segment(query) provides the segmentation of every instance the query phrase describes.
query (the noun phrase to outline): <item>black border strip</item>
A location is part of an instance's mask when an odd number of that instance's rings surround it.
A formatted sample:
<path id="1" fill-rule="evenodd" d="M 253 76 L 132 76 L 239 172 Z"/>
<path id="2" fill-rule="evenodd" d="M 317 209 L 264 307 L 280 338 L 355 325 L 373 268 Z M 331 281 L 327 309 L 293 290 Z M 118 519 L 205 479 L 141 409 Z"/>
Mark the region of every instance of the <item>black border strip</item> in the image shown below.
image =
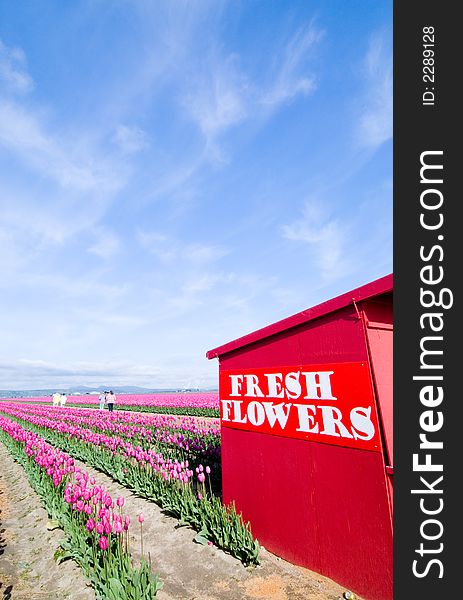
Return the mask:
<path id="1" fill-rule="evenodd" d="M 463 371 L 460 361 L 463 332 L 459 311 L 461 306 L 459 257 L 463 255 L 458 239 L 463 238 L 458 213 L 463 198 L 458 186 L 463 169 L 458 165 L 463 152 L 458 148 L 461 119 L 457 87 L 461 78 L 459 59 L 461 55 L 462 26 L 456 15 L 458 3 L 396 0 L 394 4 L 394 331 L 394 600 L 451 598 L 462 596 L 459 538 L 463 505 L 458 487 L 463 477 L 460 461 L 463 437 L 462 395 L 459 391 L 458 373 Z M 435 465 L 442 465 L 442 472 L 413 469 L 413 454 L 418 454 L 417 462 L 422 465 L 427 459 Z M 421 288 L 433 292 L 438 302 L 440 291 L 443 304 L 454 306 L 425 308 L 424 303 L 432 304 L 432 294 L 420 298 Z M 427 439 L 443 443 L 443 449 L 420 449 L 420 434 L 426 433 Z M 421 158 L 426 164 L 441 165 L 442 169 L 425 169 L 420 177 Z M 440 227 L 428 230 L 419 220 L 422 213 L 425 225 L 435 227 L 442 214 L 443 221 Z M 442 379 L 413 379 L 414 376 L 442 376 Z M 437 350 L 443 354 L 422 354 L 423 348 Z M 439 393 L 438 387 L 442 387 L 443 401 L 432 401 Z M 437 280 L 441 273 L 443 279 L 438 283 L 424 283 L 423 279 Z M 439 204 L 442 194 L 442 206 L 431 209 L 421 205 Z M 441 314 L 433 319 L 422 315 L 432 312 Z M 432 424 L 438 429 L 434 432 L 424 431 Z M 422 391 L 428 385 L 431 396 Z M 440 509 L 435 515 L 424 513 Z"/>

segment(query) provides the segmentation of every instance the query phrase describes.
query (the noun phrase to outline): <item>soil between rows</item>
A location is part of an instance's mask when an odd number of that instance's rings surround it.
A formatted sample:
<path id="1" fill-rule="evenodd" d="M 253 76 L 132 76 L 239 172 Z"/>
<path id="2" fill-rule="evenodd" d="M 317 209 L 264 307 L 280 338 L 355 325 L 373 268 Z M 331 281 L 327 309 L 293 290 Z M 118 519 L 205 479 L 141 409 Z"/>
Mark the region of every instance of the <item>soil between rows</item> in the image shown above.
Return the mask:
<path id="1" fill-rule="evenodd" d="M 78 565 L 69 559 L 58 566 L 53 556 L 65 534 L 59 529 L 48 531 L 46 527 L 48 520 L 47 511 L 43 508 L 38 496 L 30 486 L 23 468 L 13 460 L 4 445 L 0 442 L 0 599 L 8 600 L 95 600 L 93 589 L 87 586 L 87 581 Z"/>
<path id="2" fill-rule="evenodd" d="M 122 495 L 125 499 L 124 511 L 130 515 L 132 523 L 130 539 L 132 554 L 137 562 L 140 558 L 140 526 L 136 517 L 144 512 L 143 535 L 145 558 L 149 552 L 153 571 L 160 574 L 165 587 L 157 594 L 160 600 L 338 600 L 346 590 L 329 579 L 303 568 L 291 564 L 262 549 L 260 566 L 246 568 L 236 559 L 213 546 L 203 546 L 192 541 L 196 534 L 190 527 L 177 527 L 179 521 L 164 514 L 157 505 L 137 496 L 98 471 L 76 461 L 115 497 Z M 63 535 L 60 530 L 47 531 L 46 526 L 48 519 L 38 497 L 31 488 L 22 467 L 15 462 L 0 442 L 0 532 L 0 598 L 15 600 L 93 600 L 95 596 L 77 565 L 70 560 L 58 565 L 52 557 Z"/>

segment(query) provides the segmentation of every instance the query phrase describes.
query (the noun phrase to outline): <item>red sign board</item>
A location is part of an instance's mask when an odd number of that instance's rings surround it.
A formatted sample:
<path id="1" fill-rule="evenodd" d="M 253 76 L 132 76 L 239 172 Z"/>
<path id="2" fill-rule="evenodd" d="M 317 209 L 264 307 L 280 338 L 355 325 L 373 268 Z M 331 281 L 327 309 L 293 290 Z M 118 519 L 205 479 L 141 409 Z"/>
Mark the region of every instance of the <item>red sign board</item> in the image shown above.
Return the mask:
<path id="1" fill-rule="evenodd" d="M 351 362 L 296 366 L 231 370 L 220 370 L 220 384 L 221 425 L 227 427 L 362 449 L 376 451 L 381 451 L 377 413 L 368 365 L 363 362 Z"/>

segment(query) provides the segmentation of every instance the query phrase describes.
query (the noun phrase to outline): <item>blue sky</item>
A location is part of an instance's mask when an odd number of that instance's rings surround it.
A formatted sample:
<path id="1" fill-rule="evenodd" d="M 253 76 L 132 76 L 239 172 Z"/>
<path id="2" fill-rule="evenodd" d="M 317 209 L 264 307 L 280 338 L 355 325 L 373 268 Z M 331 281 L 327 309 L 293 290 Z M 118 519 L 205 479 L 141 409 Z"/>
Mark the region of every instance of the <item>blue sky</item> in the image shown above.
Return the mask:
<path id="1" fill-rule="evenodd" d="M 212 387 L 217 384 L 218 362 L 205 359 L 206 351 L 392 271 L 392 10 L 391 1 L 180 1 L 103 0 L 64 2 L 42 0 L 28 3 L 10 2 L 0 4 L 0 332 L 0 389 L 132 384 L 150 387 Z"/>

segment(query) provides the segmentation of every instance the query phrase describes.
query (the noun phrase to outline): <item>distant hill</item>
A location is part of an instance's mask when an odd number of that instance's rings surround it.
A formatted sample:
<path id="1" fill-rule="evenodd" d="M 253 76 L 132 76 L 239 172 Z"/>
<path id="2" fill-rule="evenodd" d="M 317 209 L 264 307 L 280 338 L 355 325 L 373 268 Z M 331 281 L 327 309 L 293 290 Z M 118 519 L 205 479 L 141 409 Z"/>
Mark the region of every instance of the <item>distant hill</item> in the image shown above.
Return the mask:
<path id="1" fill-rule="evenodd" d="M 89 394 L 93 392 L 107 391 L 108 387 L 96 386 L 94 387 L 80 386 L 70 388 L 66 389 L 61 388 L 57 389 L 15 390 L 0 390 L 0 397 L 7 398 L 20 398 L 48 396 L 52 395 L 55 391 L 64 392 L 68 395 L 82 395 Z M 111 388 L 115 393 L 126 394 L 142 394 L 192 392 L 214 392 L 218 389 L 178 388 L 167 389 L 151 388 L 147 388 L 136 386 L 115 386 Z"/>

